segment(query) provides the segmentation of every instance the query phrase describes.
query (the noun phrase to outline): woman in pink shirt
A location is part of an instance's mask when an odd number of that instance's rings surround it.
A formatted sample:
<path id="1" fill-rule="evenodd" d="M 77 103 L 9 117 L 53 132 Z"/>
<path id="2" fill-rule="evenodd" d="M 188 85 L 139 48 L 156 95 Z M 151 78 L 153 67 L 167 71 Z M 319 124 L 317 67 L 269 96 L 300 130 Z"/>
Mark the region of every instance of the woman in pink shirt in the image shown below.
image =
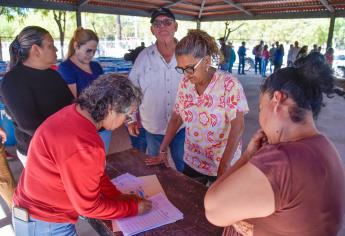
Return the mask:
<path id="1" fill-rule="evenodd" d="M 191 30 L 177 45 L 175 53 L 177 64 L 176 70 L 185 76 L 180 83 L 177 94 L 174 111 L 168 125 L 165 137 L 160 147 L 161 155 L 154 160 L 150 159 L 147 164 L 166 159 L 166 151 L 169 144 L 180 126 L 184 124 L 186 128 L 186 134 L 184 146 L 184 160 L 185 164 L 184 174 L 197 180 L 205 184 L 212 182 L 219 176 L 235 161 L 239 158 L 241 151 L 241 139 L 244 127 L 244 115 L 248 110 L 247 102 L 241 85 L 237 79 L 233 77 L 230 73 L 218 70 L 211 66 L 212 60 L 218 58 L 219 52 L 217 45 L 214 39 L 205 32 L 200 30 Z"/>
<path id="2" fill-rule="evenodd" d="M 268 45 L 265 45 L 263 50 L 262 57 L 262 69 L 261 74 L 264 79 L 266 76 L 266 69 L 269 59 L 270 55 L 268 49 Z"/>

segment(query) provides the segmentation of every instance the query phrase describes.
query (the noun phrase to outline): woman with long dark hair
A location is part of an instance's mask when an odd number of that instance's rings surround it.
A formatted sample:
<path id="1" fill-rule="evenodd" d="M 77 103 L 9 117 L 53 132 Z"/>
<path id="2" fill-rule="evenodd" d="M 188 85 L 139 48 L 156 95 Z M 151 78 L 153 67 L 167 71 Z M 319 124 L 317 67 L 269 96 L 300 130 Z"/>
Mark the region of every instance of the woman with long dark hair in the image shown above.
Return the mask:
<path id="1" fill-rule="evenodd" d="M 56 49 L 54 45 L 54 40 L 47 30 L 37 26 L 28 26 L 22 30 L 10 45 L 10 63 L 9 72 L 5 74 L 1 86 L 2 98 L 8 113 L 14 121 L 17 152 L 18 157 L 25 167 L 27 153 L 31 138 L 38 127 L 44 120 L 54 113 L 72 102 L 73 97 L 67 86 L 62 79 L 59 73 L 50 68 L 56 61 Z"/>

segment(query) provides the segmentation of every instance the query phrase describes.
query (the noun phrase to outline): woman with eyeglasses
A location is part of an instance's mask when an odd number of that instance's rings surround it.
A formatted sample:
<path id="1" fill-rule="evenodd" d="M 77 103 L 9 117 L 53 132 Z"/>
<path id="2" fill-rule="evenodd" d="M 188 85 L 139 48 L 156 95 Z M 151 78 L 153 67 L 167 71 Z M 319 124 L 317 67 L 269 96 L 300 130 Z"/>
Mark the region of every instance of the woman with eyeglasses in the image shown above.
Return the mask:
<path id="1" fill-rule="evenodd" d="M 58 71 L 61 75 L 67 84 L 75 98 L 96 79 L 104 73 L 102 68 L 99 63 L 92 60 L 97 50 L 99 39 L 95 32 L 89 29 L 83 29 L 82 27 L 78 27 L 75 31 L 69 43 L 67 55 L 67 59 L 59 65 Z M 104 130 L 99 132 L 100 135 L 104 143 L 106 151 L 108 152 L 111 139 L 111 131 Z"/>
<path id="2" fill-rule="evenodd" d="M 166 156 L 165 151 L 175 133 L 183 123 L 186 127 L 186 135 L 184 147 L 184 160 L 185 164 L 184 174 L 193 178 L 204 184 L 211 183 L 227 169 L 228 169 L 232 162 L 239 158 L 241 153 L 241 139 L 244 127 L 244 114 L 249 111 L 246 100 L 241 84 L 230 73 L 220 70 L 218 70 L 211 66 L 213 58 L 218 58 L 220 52 L 214 39 L 205 32 L 200 30 L 192 30 L 177 44 L 175 52 L 177 63 L 176 70 L 185 76 L 179 85 L 174 111 L 171 118 L 163 141 L 160 147 L 161 154 L 154 160 L 147 159 L 147 164 L 151 164 L 165 160 Z"/>
<path id="3" fill-rule="evenodd" d="M 101 76 L 80 94 L 73 104 L 68 106 L 49 117 L 36 131 L 30 145 L 28 163 L 20 179 L 13 198 L 15 205 L 12 221 L 17 235 L 24 236 L 45 235 L 56 236 L 60 235 L 76 236 L 75 224 L 80 215 L 91 218 L 111 220 L 124 217 L 144 214 L 150 211 L 152 205 L 150 200 L 145 199 L 137 195 L 122 194 L 111 182 L 105 171 L 106 155 L 102 142 L 96 131 L 101 127 L 110 130 L 114 130 L 123 125 L 126 115 L 135 111 L 141 102 L 142 96 L 140 89 L 136 87 L 125 77 L 115 74 L 107 74 Z"/>

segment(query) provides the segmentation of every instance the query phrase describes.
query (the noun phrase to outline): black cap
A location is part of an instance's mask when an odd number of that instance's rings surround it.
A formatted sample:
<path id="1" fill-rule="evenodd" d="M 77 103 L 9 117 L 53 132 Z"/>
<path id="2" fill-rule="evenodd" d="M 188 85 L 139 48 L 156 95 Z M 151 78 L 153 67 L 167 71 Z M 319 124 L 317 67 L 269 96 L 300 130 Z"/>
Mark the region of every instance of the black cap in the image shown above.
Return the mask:
<path id="1" fill-rule="evenodd" d="M 151 18 L 150 23 L 154 23 L 153 22 L 158 16 L 163 15 L 168 17 L 174 20 L 175 20 L 175 16 L 174 15 L 169 9 L 165 8 L 160 8 L 155 10 L 154 10 L 152 14 L 151 13 Z"/>

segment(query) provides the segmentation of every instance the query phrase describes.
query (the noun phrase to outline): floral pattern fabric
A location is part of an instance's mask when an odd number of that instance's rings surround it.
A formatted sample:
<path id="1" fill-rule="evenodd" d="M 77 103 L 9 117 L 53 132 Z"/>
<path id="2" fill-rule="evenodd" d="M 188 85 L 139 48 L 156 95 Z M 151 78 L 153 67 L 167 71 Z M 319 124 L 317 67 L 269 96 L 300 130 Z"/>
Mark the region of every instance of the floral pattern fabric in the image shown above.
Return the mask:
<path id="1" fill-rule="evenodd" d="M 209 84 L 202 95 L 198 95 L 194 85 L 186 77 L 180 82 L 175 104 L 175 112 L 180 115 L 186 127 L 186 131 L 184 160 L 190 167 L 203 174 L 211 176 L 216 176 L 221 159 L 226 146 L 228 137 L 231 127 L 231 121 L 236 118 L 237 111 L 247 113 L 248 109 L 247 101 L 241 85 L 237 79 L 230 74 L 220 70 L 217 70 L 214 75 Z M 241 154 L 241 144 L 239 144 L 235 153 L 234 159 L 238 159 Z"/>

